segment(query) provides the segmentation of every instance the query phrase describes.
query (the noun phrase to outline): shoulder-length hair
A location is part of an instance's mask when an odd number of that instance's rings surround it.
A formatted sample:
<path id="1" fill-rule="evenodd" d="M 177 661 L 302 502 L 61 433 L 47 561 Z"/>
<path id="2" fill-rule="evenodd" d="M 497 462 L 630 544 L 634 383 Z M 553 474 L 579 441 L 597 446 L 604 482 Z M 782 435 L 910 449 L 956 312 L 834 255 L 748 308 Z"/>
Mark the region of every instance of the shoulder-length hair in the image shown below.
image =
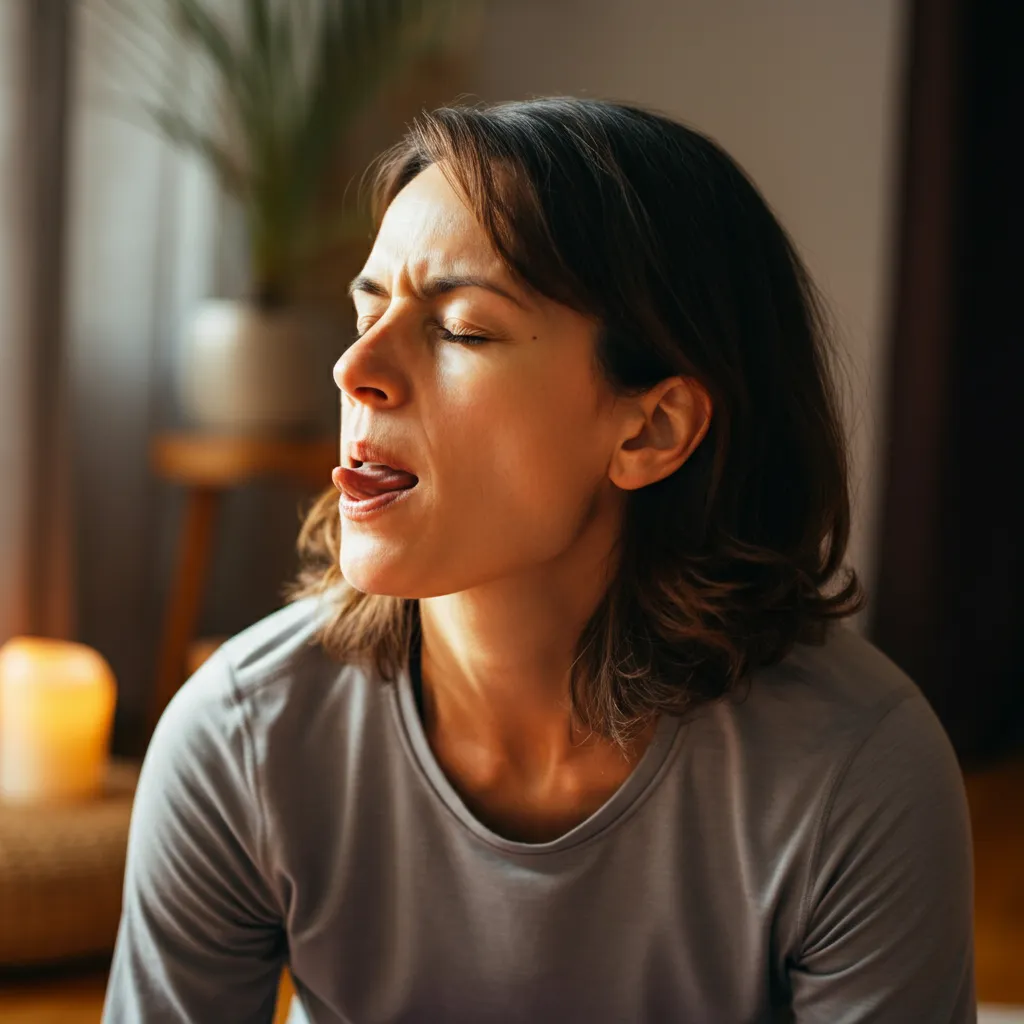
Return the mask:
<path id="1" fill-rule="evenodd" d="M 757 188 L 711 138 L 658 114 L 626 104 L 558 97 L 484 107 L 454 107 L 423 114 L 373 168 L 376 223 L 397 193 L 425 167 L 436 164 L 466 199 L 510 271 L 525 285 L 600 322 L 596 359 L 605 378 L 618 394 L 639 394 L 672 374 L 696 379 L 710 393 L 714 408 L 710 429 L 692 457 L 670 477 L 628 494 L 617 575 L 579 637 L 570 686 L 573 712 L 586 725 L 623 746 L 655 713 L 684 714 L 735 689 L 753 670 L 780 661 L 796 642 L 822 643 L 829 622 L 859 611 L 864 599 L 855 573 L 842 567 L 850 526 L 848 457 L 831 369 L 833 351 L 822 301 L 791 241 Z M 368 660 L 390 681 L 406 661 L 419 626 L 417 600 L 361 593 L 345 583 L 339 568 L 340 520 L 333 488 L 310 510 L 299 536 L 301 568 L 286 596 L 328 595 L 333 606 L 318 639 L 339 660 Z"/>

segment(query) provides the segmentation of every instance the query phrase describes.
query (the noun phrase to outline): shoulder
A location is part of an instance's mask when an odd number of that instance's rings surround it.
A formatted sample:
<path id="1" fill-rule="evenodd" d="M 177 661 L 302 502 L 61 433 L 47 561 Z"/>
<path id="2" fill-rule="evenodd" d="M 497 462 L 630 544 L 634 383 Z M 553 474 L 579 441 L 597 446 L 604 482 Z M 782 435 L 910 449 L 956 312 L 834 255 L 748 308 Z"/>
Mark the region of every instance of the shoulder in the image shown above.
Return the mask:
<path id="1" fill-rule="evenodd" d="M 228 639 L 181 687 L 162 716 L 146 759 L 163 760 L 189 767 L 190 772 L 202 771 L 213 762 L 231 762 L 237 771 L 247 775 L 249 785 L 258 789 L 257 771 L 267 766 L 268 756 L 280 761 L 294 756 L 323 727 L 337 733 L 339 719 L 350 720 L 371 713 L 383 699 L 381 682 L 363 666 L 342 664 L 328 655 L 319 641 L 320 628 L 332 609 L 312 597 L 285 606 Z"/>
<path id="2" fill-rule="evenodd" d="M 278 718 L 292 716 L 302 718 L 338 710 L 338 704 L 360 704 L 366 691 L 381 688 L 366 666 L 342 663 L 328 655 L 320 641 L 321 628 L 333 613 L 326 600 L 307 598 L 288 604 L 226 640 L 181 689 L 173 701 L 176 719 L 201 718 L 228 729 L 245 727 L 254 733 L 271 727 Z"/>
<path id="3" fill-rule="evenodd" d="M 823 645 L 798 645 L 784 661 L 754 675 L 749 687 L 714 706 L 705 726 L 716 736 L 732 736 L 743 753 L 743 771 L 763 797 L 815 806 L 819 832 L 835 822 L 842 806 L 867 807 L 869 793 L 894 806 L 926 798 L 934 804 L 935 787 L 941 787 L 946 803 L 962 803 L 962 778 L 952 746 L 932 707 L 914 681 L 871 643 L 847 627 L 836 624 Z"/>
<path id="4" fill-rule="evenodd" d="M 790 866 L 803 906 L 797 920 L 821 894 L 816 886 L 828 884 L 838 863 L 865 865 L 864 853 L 873 848 L 877 865 L 928 847 L 953 849 L 963 861 L 966 807 L 962 778 L 953 749 L 933 710 L 916 684 L 872 644 L 844 626 L 835 626 L 822 646 L 800 645 L 779 664 L 755 673 L 748 686 L 701 711 L 688 726 L 689 768 L 700 792 L 709 794 L 709 815 L 728 813 L 751 862 L 763 865 L 770 876 L 782 864 Z"/>
<path id="5" fill-rule="evenodd" d="M 244 730 L 249 706 L 260 692 L 293 678 L 318 657 L 313 645 L 317 621 L 317 608 L 309 602 L 299 602 L 284 607 L 228 639 L 184 682 L 166 707 L 152 741 L 166 743 L 174 739 L 189 746 L 215 740 L 235 742 Z"/>
<path id="6" fill-rule="evenodd" d="M 827 878 L 854 846 L 865 856 L 873 849 L 882 863 L 908 856 L 927 859 L 937 851 L 963 859 L 968 853 L 964 839 L 969 829 L 963 777 L 951 742 L 927 699 L 913 681 L 873 645 L 848 629 L 838 628 L 823 647 L 801 650 L 791 664 L 779 666 L 776 683 L 783 706 L 786 694 L 802 694 L 798 702 L 807 708 L 808 718 L 801 726 L 809 732 L 815 725 L 821 737 L 807 742 L 820 749 L 823 785 L 813 865 L 820 878 Z M 781 727 L 789 742 L 798 743 L 788 723 Z"/>
<path id="7" fill-rule="evenodd" d="M 801 728 L 780 723 L 780 734 L 799 752 L 811 752 L 798 769 L 794 760 L 790 770 L 813 779 L 814 803 L 802 859 L 802 896 L 790 947 L 795 1007 L 809 1019 L 838 1019 L 842 1009 L 869 999 L 883 1017 L 895 1020 L 967 1020 L 972 1003 L 972 856 L 969 815 L 961 770 L 950 742 L 934 711 L 915 684 L 868 642 L 843 628 L 822 648 L 802 652 L 776 675 L 780 703 L 772 719 L 778 721 L 788 693 Z M 820 736 L 809 739 L 801 733 L 816 728 Z"/>
<path id="8" fill-rule="evenodd" d="M 728 729 L 739 734 L 748 750 L 757 753 L 765 769 L 776 763 L 788 769 L 798 762 L 821 769 L 827 766 L 839 772 L 844 756 L 849 756 L 892 715 L 892 724 L 908 739 L 913 735 L 921 742 L 944 749 L 948 745 L 943 730 L 919 688 L 899 667 L 867 640 L 843 625 L 835 625 L 822 645 L 799 645 L 780 663 L 755 673 L 745 688 L 712 706 L 708 725 L 714 729 Z"/>
<path id="9" fill-rule="evenodd" d="M 217 649 L 181 687 L 162 716 L 146 752 L 136 801 L 139 826 L 151 835 L 147 842 L 171 846 L 200 831 L 207 837 L 227 832 L 234 837 L 223 846 L 245 851 L 249 861 L 266 866 L 281 836 L 313 802 L 329 803 L 340 779 L 357 777 L 350 763 L 368 747 L 376 748 L 374 732 L 384 737 L 388 719 L 386 687 L 376 675 L 359 666 L 339 663 L 326 653 L 317 638 L 322 620 L 331 611 L 310 598 L 286 606 L 232 637 Z"/>
<path id="10" fill-rule="evenodd" d="M 319 642 L 319 630 L 331 610 L 324 599 L 306 598 L 286 605 L 231 637 L 218 650 L 225 668 L 230 671 L 231 683 L 237 699 L 249 699 L 261 689 L 323 666 L 328 660 Z"/>
<path id="11" fill-rule="evenodd" d="M 960 959 L 969 944 L 971 859 L 969 824 L 962 774 L 947 735 L 918 686 L 883 653 L 847 627 L 835 626 L 822 646 L 800 645 L 779 664 L 755 673 L 747 688 L 706 708 L 690 723 L 691 770 L 711 821 L 720 828 L 725 820 L 749 885 L 761 886 L 774 906 L 779 948 L 789 960 L 805 965 L 804 987 L 819 984 L 809 980 L 811 973 L 853 973 L 914 926 L 939 931 L 930 915 L 946 912 L 951 923 L 942 954 L 965 985 Z M 912 1013 L 890 1019 L 940 1019 Z M 839 1019 L 830 1010 L 812 1019 Z"/>

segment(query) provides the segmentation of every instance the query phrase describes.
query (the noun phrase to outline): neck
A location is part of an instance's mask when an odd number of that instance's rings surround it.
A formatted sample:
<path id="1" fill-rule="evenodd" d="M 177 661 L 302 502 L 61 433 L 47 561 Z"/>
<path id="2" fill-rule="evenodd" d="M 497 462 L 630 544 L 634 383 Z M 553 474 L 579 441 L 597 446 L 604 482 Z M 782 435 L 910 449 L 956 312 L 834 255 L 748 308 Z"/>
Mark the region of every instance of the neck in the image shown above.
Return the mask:
<path id="1" fill-rule="evenodd" d="M 505 577 L 462 592 L 420 599 L 421 663 L 425 728 L 433 746 L 458 747 L 460 759 L 485 779 L 491 773 L 514 773 L 537 782 L 555 778 L 563 769 L 624 757 L 611 742 L 592 733 L 572 717 L 569 682 L 578 639 L 609 585 L 613 570 L 617 523 L 602 524 L 598 517 L 584 529 L 574 545 L 556 560 L 512 577 Z"/>

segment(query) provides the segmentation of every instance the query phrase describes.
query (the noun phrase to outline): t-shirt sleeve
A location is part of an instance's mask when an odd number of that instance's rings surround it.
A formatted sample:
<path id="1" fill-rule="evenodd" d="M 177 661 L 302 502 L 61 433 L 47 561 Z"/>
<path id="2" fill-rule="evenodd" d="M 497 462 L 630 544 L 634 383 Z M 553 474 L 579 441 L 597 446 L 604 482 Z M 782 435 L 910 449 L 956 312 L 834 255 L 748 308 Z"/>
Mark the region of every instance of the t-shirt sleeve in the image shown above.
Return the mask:
<path id="1" fill-rule="evenodd" d="M 962 776 L 951 746 L 932 709 L 918 693 L 895 705 L 848 758 L 834 785 L 823 816 L 805 900 L 802 948 L 789 969 L 796 1024 L 973 1024 L 976 1020 L 973 948 L 973 868 L 969 819 Z"/>
<path id="2" fill-rule="evenodd" d="M 160 720 L 145 757 L 132 810 L 121 918 L 102 1018 L 104 1024 L 198 1024 L 205 1022 L 265 1024 L 273 1019 L 276 991 L 287 947 L 279 913 L 260 866 L 260 812 L 245 710 L 236 696 L 229 666 L 219 651 L 179 691 Z"/>

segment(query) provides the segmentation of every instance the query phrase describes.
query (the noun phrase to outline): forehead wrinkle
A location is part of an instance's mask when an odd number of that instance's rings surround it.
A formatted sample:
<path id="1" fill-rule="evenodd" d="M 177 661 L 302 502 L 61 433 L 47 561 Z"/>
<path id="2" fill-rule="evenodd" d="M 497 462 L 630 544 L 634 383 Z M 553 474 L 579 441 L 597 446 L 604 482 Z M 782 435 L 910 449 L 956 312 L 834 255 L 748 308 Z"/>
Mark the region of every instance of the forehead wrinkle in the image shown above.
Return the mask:
<path id="1" fill-rule="evenodd" d="M 471 254 L 447 254 L 433 249 L 426 253 L 412 258 L 399 258 L 385 246 L 379 253 L 375 249 L 374 258 L 368 260 L 362 274 L 377 281 L 390 291 L 394 290 L 392 282 L 395 278 L 408 281 L 413 291 L 420 294 L 426 282 L 441 278 L 484 278 L 513 289 L 515 285 L 502 262 L 491 252 L 485 261 Z"/>
<path id="2" fill-rule="evenodd" d="M 440 189 L 425 176 L 414 179 L 395 197 L 385 214 L 363 273 L 392 292 L 396 281 L 407 281 L 412 291 L 419 295 L 428 281 L 440 278 L 485 278 L 517 294 L 523 290 L 498 253 L 483 227 L 461 197 L 445 181 Z"/>
<path id="3" fill-rule="evenodd" d="M 466 239 L 454 231 L 444 231 L 437 234 L 402 232 L 396 246 L 390 238 L 378 236 L 371 253 L 374 258 L 367 263 L 381 263 L 386 266 L 401 266 L 421 279 L 426 276 L 475 276 L 505 272 L 504 264 L 486 238 Z"/>
<path id="4" fill-rule="evenodd" d="M 439 237 L 445 239 L 455 236 L 476 236 L 474 240 L 488 244 L 483 228 L 469 210 L 452 194 L 417 194 L 414 181 L 395 197 L 385 213 L 377 236 L 387 239 L 396 234 L 400 242 L 423 238 Z"/>

